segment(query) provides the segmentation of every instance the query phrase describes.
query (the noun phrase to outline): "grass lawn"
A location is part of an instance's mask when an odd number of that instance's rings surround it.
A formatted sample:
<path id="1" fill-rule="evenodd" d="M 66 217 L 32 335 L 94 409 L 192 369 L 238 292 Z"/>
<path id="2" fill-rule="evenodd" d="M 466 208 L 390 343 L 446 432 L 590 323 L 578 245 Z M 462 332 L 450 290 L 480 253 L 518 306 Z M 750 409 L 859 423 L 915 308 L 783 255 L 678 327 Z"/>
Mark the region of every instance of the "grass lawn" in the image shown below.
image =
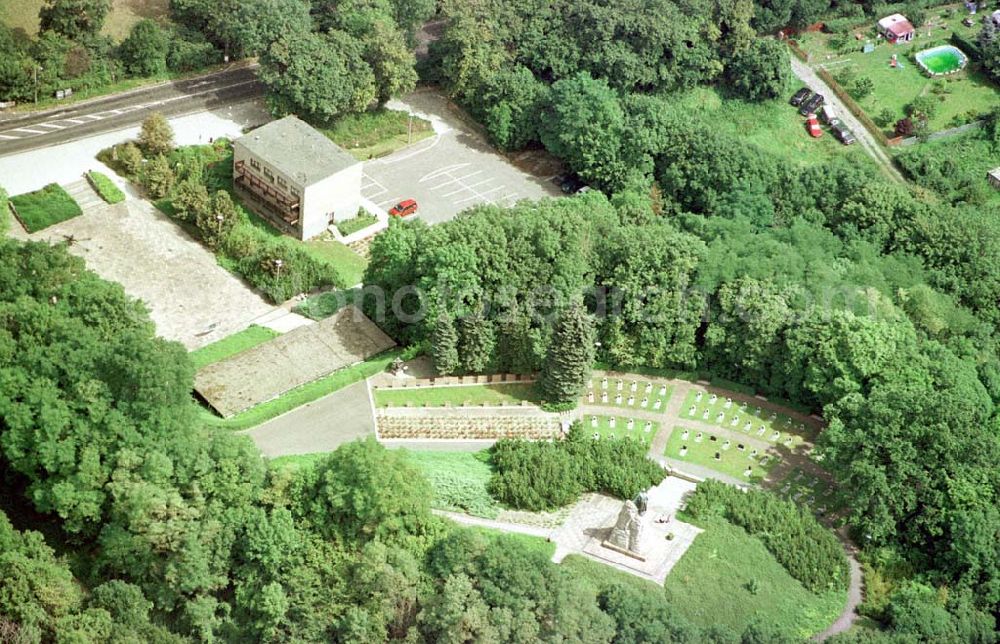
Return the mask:
<path id="1" fill-rule="evenodd" d="M 599 440 L 631 439 L 639 441 L 648 446 L 659 430 L 660 424 L 656 422 L 635 419 L 632 428 L 628 428 L 629 419 L 626 412 L 624 416 L 614 417 L 615 427 L 611 426 L 611 417 L 599 416 L 583 419 L 583 429 L 588 435 L 599 434 Z M 596 417 L 596 425 L 594 421 Z"/>
<path id="2" fill-rule="evenodd" d="M 704 529 L 666 578 L 665 591 L 671 604 L 691 621 L 703 627 L 721 624 L 741 633 L 754 618 L 761 618 L 800 639 L 805 639 L 829 626 L 839 614 L 846 602 L 846 592 L 832 592 L 816 595 L 807 590 L 782 567 L 758 540 L 739 527 L 720 519 L 697 524 Z M 753 594 L 747 587 L 752 578 L 756 580 L 757 590 Z"/>
<path id="3" fill-rule="evenodd" d="M 524 400 L 537 405 L 541 400 L 532 383 L 511 383 L 504 384 L 466 385 L 458 386 L 394 389 L 377 389 L 373 391 L 376 407 L 404 407 L 409 403 L 413 406 L 420 407 L 426 405 L 433 407 L 440 407 L 448 404 L 456 408 L 464 404 L 497 406 L 501 404 L 518 405 Z"/>
<path id="4" fill-rule="evenodd" d="M 397 349 L 390 350 L 361 363 L 337 371 L 324 377 L 296 388 L 273 400 L 261 404 L 227 419 L 221 418 L 206 408 L 202 408 L 201 415 L 203 422 L 207 425 L 235 431 L 250 428 L 336 391 L 385 370 L 398 355 L 404 357 L 405 349 Z"/>
<path id="5" fill-rule="evenodd" d="M 10 198 L 10 202 L 15 206 L 19 219 L 29 233 L 34 233 L 57 223 L 73 218 L 82 214 L 80 207 L 66 191 L 58 185 L 53 183 L 48 185 L 37 191 Z"/>
<path id="6" fill-rule="evenodd" d="M 87 175 L 91 185 L 103 200 L 110 204 L 114 204 L 119 203 L 125 200 L 125 194 L 115 185 L 111 179 L 102 173 L 94 171 L 89 171 Z"/>
<path id="7" fill-rule="evenodd" d="M 744 450 L 739 449 L 740 442 L 732 441 L 727 449 L 723 447 L 727 439 L 721 436 L 714 437 L 706 433 L 681 427 L 675 427 L 672 431 L 664 452 L 665 456 L 711 469 L 739 480 L 743 480 L 753 483 L 759 483 L 780 460 L 776 455 L 763 453 L 753 454 L 754 448 L 747 444 Z M 748 466 L 752 468 L 750 477 L 744 475 Z M 715 458 L 716 453 L 720 453 L 720 460 Z M 700 441 L 696 438 L 699 434 L 703 434 Z M 682 456 L 680 450 L 687 448 Z"/>
<path id="8" fill-rule="evenodd" d="M 293 312 L 317 321 L 324 319 L 331 316 L 345 306 L 354 302 L 356 295 L 360 293 L 360 288 L 342 291 L 327 291 L 308 297 L 293 308 Z"/>
<path id="9" fill-rule="evenodd" d="M 353 286 L 361 283 L 368 261 L 343 244 L 333 239 L 315 239 L 304 242 L 304 246 L 307 252 L 319 261 L 330 264 L 334 267 L 337 273 L 346 285 Z"/>
<path id="10" fill-rule="evenodd" d="M 846 157 L 857 163 L 870 163 L 869 159 L 858 145 L 845 146 L 840 143 L 827 131 L 818 139 L 811 138 L 805 128 L 805 120 L 787 101 L 787 97 L 759 103 L 752 103 L 724 98 L 716 88 L 702 87 L 669 97 L 671 105 L 680 107 L 683 112 L 694 115 L 699 114 L 701 118 L 713 123 L 713 127 L 719 131 L 801 165 L 820 165 L 835 157 Z M 789 97 L 798 86 L 789 86 Z"/>
<path id="11" fill-rule="evenodd" d="M 727 407 L 727 397 L 717 395 L 713 402 L 713 395 L 699 389 L 691 388 L 681 407 L 681 417 L 715 424 L 733 431 L 740 431 L 750 436 L 792 449 L 796 448 L 806 439 L 814 438 L 815 433 L 811 426 L 795 421 L 788 415 L 770 412 L 752 404 L 733 402 Z"/>
<path id="12" fill-rule="evenodd" d="M 953 31 L 974 41 L 979 27 L 968 28 L 960 23 L 965 11 L 942 19 L 939 11 L 928 11 L 928 20 L 936 24 L 929 38 L 925 35 L 929 27 L 918 28 L 918 37 L 910 44 L 899 45 L 877 44 L 873 52 L 866 54 L 860 51 L 866 38 L 875 43 L 873 26 L 860 30 L 864 37 L 859 41 L 851 39 L 849 49 L 839 53 L 832 48 L 831 40 L 836 41 L 836 36 L 815 32 L 803 34 L 800 46 L 811 54 L 811 65 L 824 66 L 849 91 L 854 79 L 864 76 L 874 81 L 874 92 L 857 101 L 873 120 L 883 110 L 888 109 L 893 115 L 892 123 L 905 116 L 904 107 L 919 96 L 938 97 L 937 108 L 929 123 L 931 131 L 943 129 L 976 119 L 976 115 L 989 111 L 1000 101 L 1000 90 L 981 73 L 970 69 L 949 76 L 932 78 L 925 76 L 917 64 L 911 59 L 911 55 L 929 47 L 935 42 L 948 39 Z M 894 68 L 889 65 L 892 54 L 896 54 L 903 67 Z M 846 73 L 848 81 L 842 80 Z"/>
<path id="13" fill-rule="evenodd" d="M 338 223 L 337 228 L 341 235 L 348 236 L 372 225 L 377 223 L 378 219 L 375 215 L 361 209 L 356 216 Z"/>
<path id="14" fill-rule="evenodd" d="M 269 328 L 256 325 L 249 325 L 246 329 L 203 347 L 190 352 L 189 356 L 196 370 L 225 359 L 268 341 L 281 334 Z"/>
<path id="15" fill-rule="evenodd" d="M 320 129 L 326 136 L 360 160 L 366 160 L 387 155 L 410 144 L 434 135 L 430 122 L 414 116 L 412 122 L 407 112 L 384 109 L 344 116 L 330 127 Z"/>
<path id="16" fill-rule="evenodd" d="M 627 376 L 620 379 L 614 378 L 592 378 L 582 400 L 589 404 L 600 405 L 618 409 L 625 413 L 630 409 L 644 409 L 648 411 L 659 411 L 667 402 L 672 392 L 672 387 L 665 382 L 638 377 L 633 378 Z M 642 407 L 643 398 L 647 399 L 647 407 Z M 656 403 L 659 399 L 661 403 L 660 408 L 656 409 Z M 631 396 L 633 400 L 633 404 L 629 406 L 628 401 Z M 620 393 L 622 402 L 616 402 Z M 617 388 L 620 380 L 622 389 Z M 608 395 L 606 402 L 604 393 Z"/>
<path id="17" fill-rule="evenodd" d="M 834 487 L 826 481 L 815 477 L 796 467 L 772 491 L 782 497 L 807 506 L 818 514 L 835 513 L 843 508 L 842 504 L 838 502 Z"/>

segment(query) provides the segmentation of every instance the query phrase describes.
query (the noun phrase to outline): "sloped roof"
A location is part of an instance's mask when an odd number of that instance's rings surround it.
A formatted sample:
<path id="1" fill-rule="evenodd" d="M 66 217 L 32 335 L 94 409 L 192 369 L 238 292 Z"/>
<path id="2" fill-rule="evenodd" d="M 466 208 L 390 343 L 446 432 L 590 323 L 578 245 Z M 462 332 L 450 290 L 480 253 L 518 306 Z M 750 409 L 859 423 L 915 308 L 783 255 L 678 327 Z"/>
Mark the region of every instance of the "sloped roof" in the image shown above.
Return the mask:
<path id="1" fill-rule="evenodd" d="M 279 171 L 303 185 L 310 185 L 360 162 L 320 132 L 294 116 L 289 116 L 260 127 L 235 141 Z"/>
<path id="2" fill-rule="evenodd" d="M 883 30 L 894 34 L 898 36 L 907 33 L 913 32 L 914 28 L 908 19 L 901 14 L 897 13 L 886 17 L 878 21 L 878 26 Z"/>

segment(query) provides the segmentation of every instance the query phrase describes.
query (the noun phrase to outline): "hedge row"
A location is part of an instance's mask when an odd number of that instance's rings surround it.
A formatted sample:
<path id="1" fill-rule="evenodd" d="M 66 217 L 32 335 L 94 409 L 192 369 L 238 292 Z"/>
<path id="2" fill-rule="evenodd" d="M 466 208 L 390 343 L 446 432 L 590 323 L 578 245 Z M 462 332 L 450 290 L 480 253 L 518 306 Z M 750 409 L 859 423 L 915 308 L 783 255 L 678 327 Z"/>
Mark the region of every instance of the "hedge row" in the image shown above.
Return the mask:
<path id="1" fill-rule="evenodd" d="M 660 483 L 665 475 L 661 467 L 646 457 L 647 447 L 641 442 L 628 439 L 614 440 L 593 440 L 583 432 L 577 421 L 566 440 L 551 442 L 504 439 L 496 443 L 492 449 L 492 458 L 495 470 L 488 487 L 490 494 L 499 501 L 513 508 L 535 511 L 553 510 L 573 502 L 584 492 L 601 492 L 624 499 L 631 499 L 640 492 Z"/>
<path id="2" fill-rule="evenodd" d="M 881 145 L 886 146 L 890 143 L 884 133 L 871 119 L 867 114 L 838 82 L 834 78 L 826 69 L 819 68 L 815 70 L 820 77 L 845 104 L 851 112 L 868 130 L 878 141 Z"/>
<path id="3" fill-rule="evenodd" d="M 4 188 L 0 187 L 0 234 L 5 233 L 9 227 L 9 219 L 10 215 L 8 194 Z"/>
<path id="4" fill-rule="evenodd" d="M 828 590 L 846 590 L 849 579 L 849 566 L 843 547 L 833 533 L 822 526 L 808 510 L 765 491 L 742 489 L 712 480 L 707 480 L 699 484 L 687 501 L 686 511 L 695 518 L 720 516 L 758 538 L 790 574 L 812 592 L 822 592 Z"/>
<path id="5" fill-rule="evenodd" d="M 116 204 L 124 201 L 126 197 L 124 193 L 112 182 L 110 178 L 99 172 L 91 171 L 86 174 L 89 183 L 103 200 L 110 204 Z"/>

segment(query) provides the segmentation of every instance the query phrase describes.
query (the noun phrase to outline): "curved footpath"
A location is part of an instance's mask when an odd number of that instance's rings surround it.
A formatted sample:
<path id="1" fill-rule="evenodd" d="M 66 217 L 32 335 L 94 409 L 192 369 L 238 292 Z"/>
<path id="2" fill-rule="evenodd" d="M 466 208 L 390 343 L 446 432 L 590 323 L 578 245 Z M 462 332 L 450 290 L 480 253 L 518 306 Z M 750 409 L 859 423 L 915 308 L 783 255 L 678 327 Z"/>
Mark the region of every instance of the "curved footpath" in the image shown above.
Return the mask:
<path id="1" fill-rule="evenodd" d="M 863 577 L 861 567 L 856 557 L 857 548 L 846 534 L 846 528 L 843 528 L 836 533 L 844 545 L 849 564 L 850 577 L 849 582 L 847 603 L 841 614 L 834 623 L 824 631 L 813 638 L 817 641 L 821 641 L 848 630 L 852 627 L 858 618 L 857 609 L 863 599 Z"/>

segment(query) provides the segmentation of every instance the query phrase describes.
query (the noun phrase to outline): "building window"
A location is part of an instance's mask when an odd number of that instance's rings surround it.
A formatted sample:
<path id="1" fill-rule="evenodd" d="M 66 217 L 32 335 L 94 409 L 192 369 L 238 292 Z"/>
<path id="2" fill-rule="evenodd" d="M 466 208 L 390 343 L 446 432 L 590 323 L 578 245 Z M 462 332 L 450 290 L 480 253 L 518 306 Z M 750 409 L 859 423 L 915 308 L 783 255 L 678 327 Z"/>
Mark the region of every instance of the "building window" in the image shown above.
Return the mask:
<path id="1" fill-rule="evenodd" d="M 276 178 L 276 182 L 278 186 L 284 189 L 287 189 L 287 184 L 285 180 L 281 177 L 280 176 Z"/>
<path id="2" fill-rule="evenodd" d="M 268 179 L 272 184 L 273 182 L 274 184 L 275 178 L 273 174 L 270 170 L 265 168 L 262 172 L 263 172 L 264 177 Z"/>
<path id="3" fill-rule="evenodd" d="M 289 190 L 291 191 L 290 192 L 293 197 L 298 198 L 300 197 L 300 194 L 298 190 L 294 188 L 293 188 Z"/>
<path id="4" fill-rule="evenodd" d="M 254 169 L 258 170 L 258 172 L 261 168 L 259 161 L 251 157 L 250 162 L 250 166 Z"/>

